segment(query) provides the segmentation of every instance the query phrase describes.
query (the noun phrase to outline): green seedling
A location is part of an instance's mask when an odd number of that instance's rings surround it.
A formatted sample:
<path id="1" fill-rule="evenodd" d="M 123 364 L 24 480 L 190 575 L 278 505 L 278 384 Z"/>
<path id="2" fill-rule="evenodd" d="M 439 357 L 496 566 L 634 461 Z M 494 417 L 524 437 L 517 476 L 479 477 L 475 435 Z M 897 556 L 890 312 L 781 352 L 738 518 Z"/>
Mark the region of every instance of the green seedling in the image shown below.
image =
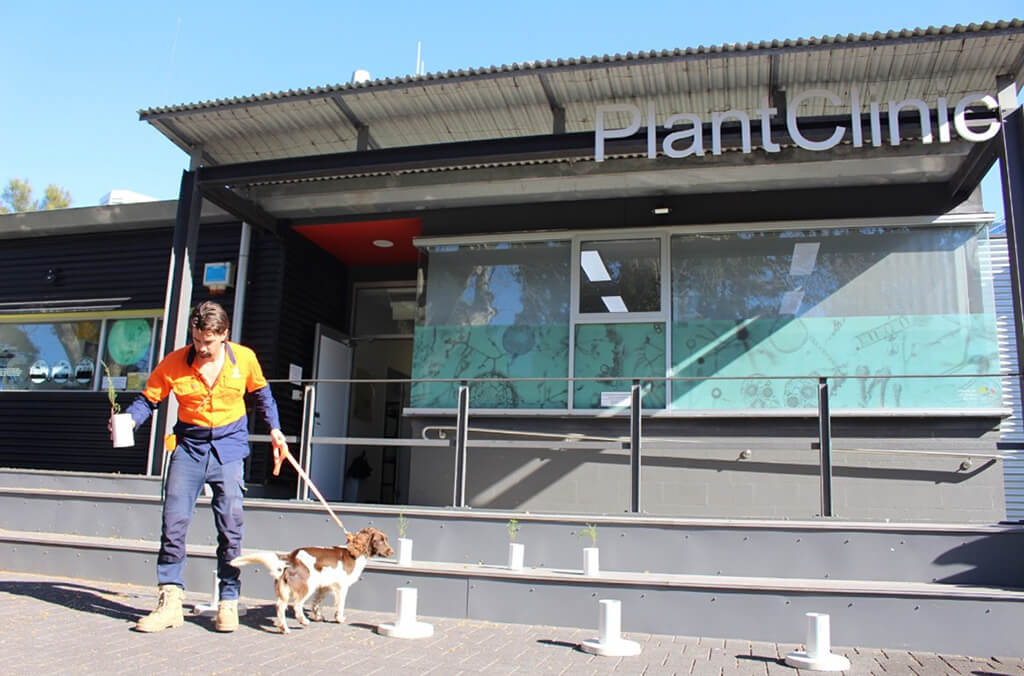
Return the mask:
<path id="1" fill-rule="evenodd" d="M 508 521 L 507 528 L 510 542 L 515 542 L 518 533 L 520 529 L 520 526 L 518 520 L 513 518 Z"/>
<path id="2" fill-rule="evenodd" d="M 111 407 L 112 414 L 116 415 L 116 414 L 120 413 L 120 406 L 116 400 L 116 393 L 110 371 L 106 363 L 102 359 L 100 362 L 106 375 L 107 383 L 107 392 Z"/>
<path id="3" fill-rule="evenodd" d="M 579 530 L 578 537 L 590 536 L 589 537 L 591 541 L 591 546 L 596 546 L 597 540 L 597 528 L 596 524 L 588 524 Z"/>
<path id="4" fill-rule="evenodd" d="M 408 526 L 408 519 L 405 517 L 404 512 L 399 512 L 398 519 L 398 534 L 400 538 L 405 538 Z"/>

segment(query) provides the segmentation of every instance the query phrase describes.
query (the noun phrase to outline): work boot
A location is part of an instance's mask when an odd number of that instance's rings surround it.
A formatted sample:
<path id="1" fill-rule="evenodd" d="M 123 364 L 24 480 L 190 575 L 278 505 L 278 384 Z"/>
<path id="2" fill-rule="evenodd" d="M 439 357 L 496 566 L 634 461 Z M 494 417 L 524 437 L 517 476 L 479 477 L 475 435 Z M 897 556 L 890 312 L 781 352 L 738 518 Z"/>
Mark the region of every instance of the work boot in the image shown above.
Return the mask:
<path id="1" fill-rule="evenodd" d="M 166 584 L 159 587 L 159 595 L 157 607 L 148 615 L 140 619 L 136 626 L 136 630 L 148 633 L 162 631 L 163 629 L 181 626 L 185 623 L 182 605 L 184 598 L 184 589 L 172 584 Z"/>
<path id="2" fill-rule="evenodd" d="M 238 602 L 236 598 L 235 600 L 221 600 L 218 606 L 218 610 L 215 622 L 215 630 L 219 632 L 233 632 L 239 627 L 238 610 Z"/>

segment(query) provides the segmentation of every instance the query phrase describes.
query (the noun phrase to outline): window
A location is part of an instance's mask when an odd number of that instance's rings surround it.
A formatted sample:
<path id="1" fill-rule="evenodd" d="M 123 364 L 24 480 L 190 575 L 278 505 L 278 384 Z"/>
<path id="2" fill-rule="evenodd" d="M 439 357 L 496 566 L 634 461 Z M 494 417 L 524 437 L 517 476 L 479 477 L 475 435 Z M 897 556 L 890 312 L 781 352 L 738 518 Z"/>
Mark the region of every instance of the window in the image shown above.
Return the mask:
<path id="1" fill-rule="evenodd" d="M 659 312 L 661 308 L 660 244 L 659 239 L 640 239 L 636 240 L 617 240 L 583 241 L 580 245 L 580 280 L 579 313 L 617 313 Z"/>
<path id="2" fill-rule="evenodd" d="M 160 320 L 154 317 L 129 316 L 105 318 L 77 318 L 73 315 L 56 315 L 53 321 L 38 321 L 36 315 L 29 320 L 16 317 L 0 318 L 0 390 L 95 390 L 103 384 L 103 363 L 109 368 L 116 390 L 140 390 L 153 365 L 155 333 Z M 103 359 L 98 358 L 102 346 Z"/>
<path id="3" fill-rule="evenodd" d="M 578 312 L 574 320 L 573 371 L 576 378 L 573 389 L 573 409 L 621 408 L 631 389 L 633 378 L 653 377 L 665 378 L 667 352 L 666 315 L 663 309 L 665 295 L 662 273 L 664 236 L 630 239 L 584 239 L 578 244 Z M 645 408 L 664 408 L 666 399 L 665 381 L 659 380 L 645 384 L 643 404 Z"/>
<path id="4" fill-rule="evenodd" d="M 976 226 L 923 227 L 879 227 L 800 231 L 680 235 L 672 237 L 672 350 L 673 376 L 730 376 L 736 380 L 676 381 L 672 389 L 672 407 L 689 409 L 816 408 L 815 376 L 832 376 L 830 391 L 833 408 L 964 408 L 1002 405 L 998 379 L 980 375 L 999 371 L 995 319 L 990 290 L 981 273 L 976 249 L 985 230 Z M 892 378 L 914 374 L 963 376 L 944 378 Z"/>
<path id="5" fill-rule="evenodd" d="M 558 378 L 562 381 L 524 381 L 475 383 L 471 388 L 471 405 L 476 408 L 566 408 L 567 401 L 570 276 L 570 247 L 568 242 L 543 242 L 432 246 L 427 249 L 428 267 L 422 302 L 422 319 L 415 328 L 413 378 Z M 410 398 L 412 407 L 455 407 L 458 383 L 415 383 Z"/>

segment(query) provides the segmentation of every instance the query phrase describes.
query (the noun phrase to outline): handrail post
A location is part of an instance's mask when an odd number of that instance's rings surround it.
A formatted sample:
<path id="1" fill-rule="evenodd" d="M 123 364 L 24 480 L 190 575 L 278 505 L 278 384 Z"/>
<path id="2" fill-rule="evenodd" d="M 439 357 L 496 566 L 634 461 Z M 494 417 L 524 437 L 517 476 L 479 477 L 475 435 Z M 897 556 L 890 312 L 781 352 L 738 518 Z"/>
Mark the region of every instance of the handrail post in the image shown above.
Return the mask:
<path id="1" fill-rule="evenodd" d="M 826 377 L 818 377 L 819 436 L 820 462 L 821 504 L 821 517 L 833 517 L 832 484 L 832 464 L 831 453 L 832 447 L 828 384 Z"/>
<path id="2" fill-rule="evenodd" d="M 631 389 L 631 414 L 630 439 L 631 461 L 631 511 L 638 514 L 641 510 L 641 420 L 642 406 L 640 381 L 634 378 Z"/>
<path id="3" fill-rule="evenodd" d="M 316 387 L 314 383 L 304 387 L 302 424 L 301 425 L 301 436 L 299 442 L 299 461 L 308 475 L 311 466 L 312 440 L 315 425 Z M 309 486 L 300 479 L 297 483 L 296 500 L 309 500 Z"/>
<path id="4" fill-rule="evenodd" d="M 466 481 L 466 452 L 468 440 L 469 394 L 469 388 L 466 381 L 461 382 L 458 392 L 458 401 L 456 435 L 453 443 L 455 451 L 453 501 L 454 507 L 466 507 L 465 489 Z"/>

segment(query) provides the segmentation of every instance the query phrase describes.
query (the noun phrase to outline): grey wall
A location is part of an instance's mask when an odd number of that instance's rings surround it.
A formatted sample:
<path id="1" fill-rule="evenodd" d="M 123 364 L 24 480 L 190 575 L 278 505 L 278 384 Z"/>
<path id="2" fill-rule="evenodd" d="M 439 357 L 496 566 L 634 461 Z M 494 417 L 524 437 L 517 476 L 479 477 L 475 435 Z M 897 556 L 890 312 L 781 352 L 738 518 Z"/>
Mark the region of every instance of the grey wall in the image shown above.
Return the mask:
<path id="1" fill-rule="evenodd" d="M 821 514 L 819 454 L 811 445 L 818 439 L 815 420 L 645 420 L 644 437 L 671 438 L 675 443 L 646 441 L 641 485 L 641 509 L 648 514 L 686 517 L 811 518 Z M 833 516 L 843 519 L 992 523 L 1005 516 L 1001 462 L 961 456 L 836 452 L 833 461 Z M 470 448 L 467 463 L 467 505 L 478 508 L 588 514 L 619 514 L 630 510 L 630 468 L 627 450 L 520 449 L 507 447 Z M 834 447 L 995 454 L 997 420 L 981 419 L 834 420 Z M 410 505 L 452 505 L 453 452 L 446 448 L 415 448 L 410 452 Z M 470 415 L 472 427 L 581 432 L 605 436 L 628 436 L 628 420 L 493 418 Z M 453 424 L 451 417 L 415 420 L 413 436 L 418 438 L 425 424 Z M 750 458 L 740 457 L 748 449 Z"/>

